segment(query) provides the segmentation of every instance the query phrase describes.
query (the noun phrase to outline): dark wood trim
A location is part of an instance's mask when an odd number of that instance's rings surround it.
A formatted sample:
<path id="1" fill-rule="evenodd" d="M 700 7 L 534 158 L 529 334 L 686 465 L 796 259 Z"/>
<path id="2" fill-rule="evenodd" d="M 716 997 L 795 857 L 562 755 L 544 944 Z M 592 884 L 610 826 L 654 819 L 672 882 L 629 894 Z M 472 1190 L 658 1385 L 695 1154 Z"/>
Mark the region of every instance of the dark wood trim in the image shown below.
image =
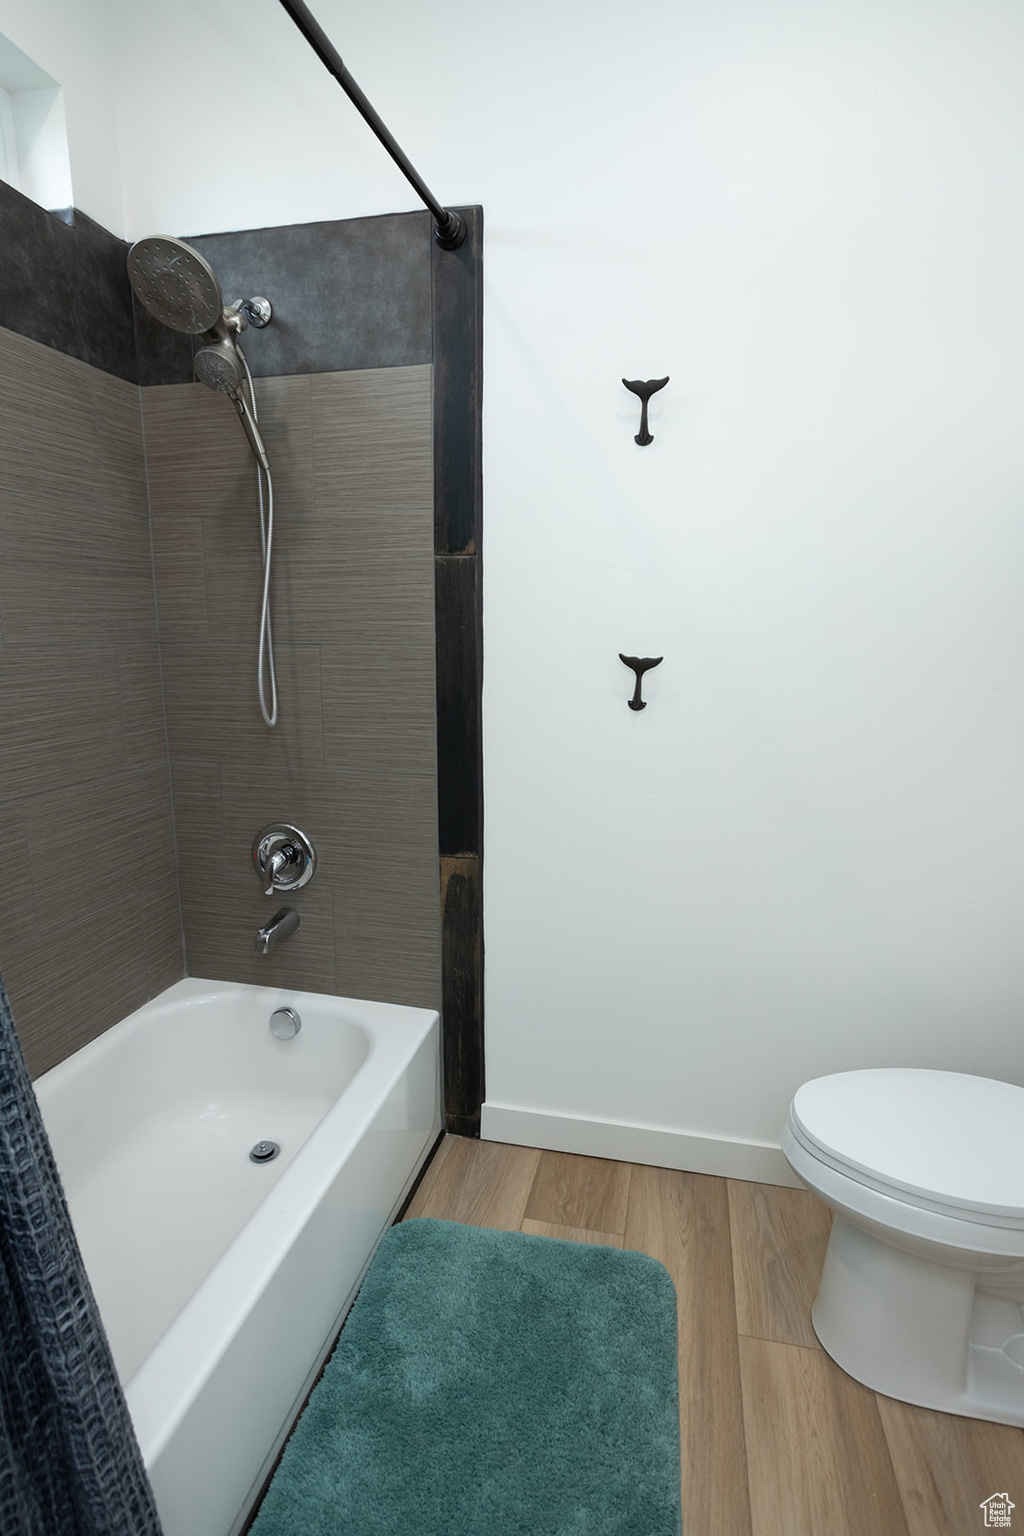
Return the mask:
<path id="1" fill-rule="evenodd" d="M 481 856 L 482 765 L 480 755 L 481 729 L 481 700 L 478 627 L 480 603 L 478 558 L 471 555 L 436 555 L 434 560 L 436 644 L 436 693 L 438 770 L 439 853 L 443 857 Z"/>
<path id="2" fill-rule="evenodd" d="M 459 208 L 467 226 L 467 239 L 455 252 L 432 248 L 434 400 L 434 517 L 439 846 L 441 890 L 444 1102 L 446 1129 L 461 1135 L 478 1136 L 484 1091 L 482 863 L 483 848 L 481 535 L 482 531 L 482 208 Z"/>
<path id="3" fill-rule="evenodd" d="M 435 244 L 432 253 L 434 401 L 435 552 L 439 554 L 480 554 L 480 527 L 482 504 L 481 408 L 482 404 L 482 208 L 461 208 L 457 210 L 467 224 L 467 240 L 455 251 L 441 251 Z"/>
<path id="4" fill-rule="evenodd" d="M 442 1053 L 445 1127 L 451 1133 L 466 1136 L 480 1135 L 480 1111 L 484 1094 L 481 866 L 478 856 L 461 858 L 441 860 L 442 994 Z"/>

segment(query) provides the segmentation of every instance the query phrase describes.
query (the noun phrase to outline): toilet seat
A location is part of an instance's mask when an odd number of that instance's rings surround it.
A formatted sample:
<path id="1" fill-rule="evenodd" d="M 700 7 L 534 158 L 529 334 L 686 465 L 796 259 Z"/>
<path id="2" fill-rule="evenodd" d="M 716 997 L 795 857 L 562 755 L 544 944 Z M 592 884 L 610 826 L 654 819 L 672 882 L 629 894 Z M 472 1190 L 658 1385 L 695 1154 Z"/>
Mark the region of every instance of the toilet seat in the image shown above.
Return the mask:
<path id="1" fill-rule="evenodd" d="M 1024 1088 L 988 1079 L 921 1069 L 874 1069 L 818 1078 L 797 1091 L 781 1134 L 781 1147 L 796 1175 L 834 1212 L 820 1282 L 811 1313 L 815 1333 L 824 1350 L 852 1377 L 877 1393 L 925 1408 L 1024 1427 L 1024 1371 L 1019 1363 L 1024 1309 Z"/>
<path id="2" fill-rule="evenodd" d="M 1024 1231 L 1024 1088 L 990 1079 L 924 1069 L 884 1068 L 845 1072 L 807 1082 L 795 1094 L 789 1117 L 789 1131 L 807 1153 L 849 1179 L 907 1205 L 991 1227 Z"/>

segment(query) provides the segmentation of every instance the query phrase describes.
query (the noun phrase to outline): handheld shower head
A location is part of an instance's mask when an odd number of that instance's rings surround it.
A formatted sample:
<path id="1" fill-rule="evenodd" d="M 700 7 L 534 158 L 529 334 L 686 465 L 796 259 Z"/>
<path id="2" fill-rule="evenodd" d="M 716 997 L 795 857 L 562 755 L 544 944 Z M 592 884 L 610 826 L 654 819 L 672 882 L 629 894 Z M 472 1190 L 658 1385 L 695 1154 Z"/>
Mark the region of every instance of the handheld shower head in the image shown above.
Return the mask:
<path id="1" fill-rule="evenodd" d="M 223 300 L 219 284 L 209 263 L 191 246 L 175 237 L 159 235 L 139 240 L 129 250 L 127 260 L 128 278 L 139 300 L 153 316 L 171 329 L 194 335 L 223 328 Z"/>
<path id="2" fill-rule="evenodd" d="M 260 465 L 269 472 L 269 461 L 255 418 L 247 406 L 241 386 L 242 376 L 242 361 L 237 346 L 229 334 L 200 347 L 194 358 L 194 372 L 198 381 L 215 391 L 228 395 L 238 414 L 253 453 Z"/>
<path id="3" fill-rule="evenodd" d="M 242 370 L 234 342 L 230 337 L 224 337 L 200 347 L 194 358 L 194 372 L 198 381 L 214 391 L 233 395 L 241 390 Z"/>
<path id="4" fill-rule="evenodd" d="M 276 726 L 278 706 L 271 626 L 270 593 L 273 528 L 273 486 L 269 462 L 257 423 L 256 397 L 251 372 L 234 336 L 251 324 L 261 329 L 272 320 L 272 306 L 265 298 L 256 297 L 225 308 L 219 283 L 206 259 L 185 242 L 170 236 L 152 236 L 136 242 L 127 253 L 127 272 L 132 287 L 141 304 L 163 325 L 203 340 L 193 359 L 195 378 L 210 389 L 227 395 L 237 412 L 256 462 L 263 565 L 263 583 L 257 671 L 257 686 L 262 716 L 268 727 Z M 268 709 L 264 686 L 265 671 L 269 671 L 271 703 Z M 266 477 L 267 509 L 264 523 L 263 473 Z M 248 387 L 251 406 L 246 403 L 243 375 Z"/>

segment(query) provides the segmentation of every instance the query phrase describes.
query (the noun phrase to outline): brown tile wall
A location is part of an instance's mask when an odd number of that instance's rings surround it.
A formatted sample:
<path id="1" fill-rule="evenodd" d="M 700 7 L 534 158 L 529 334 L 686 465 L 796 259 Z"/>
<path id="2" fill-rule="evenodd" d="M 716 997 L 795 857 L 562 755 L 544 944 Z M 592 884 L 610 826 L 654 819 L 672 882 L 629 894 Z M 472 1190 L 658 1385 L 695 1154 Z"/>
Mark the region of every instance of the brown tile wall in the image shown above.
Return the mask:
<path id="1" fill-rule="evenodd" d="M 189 362 L 134 354 L 122 243 L 91 225 L 56 235 L 91 275 L 85 340 L 79 283 L 74 312 L 22 283 L 0 333 L 0 839 L 7 878 L 0 882 L 0 963 L 31 1069 L 36 1076 L 185 973 L 291 984 L 431 1005 L 440 1003 L 435 671 L 430 222 L 426 214 L 206 238 L 239 293 L 273 269 L 278 352 L 261 335 L 250 349 L 277 490 L 276 629 L 282 725 L 270 732 L 261 723 L 254 690 L 259 568 L 254 466 L 229 403 L 192 384 L 160 384 L 138 391 L 134 381 L 185 378 Z M 315 882 L 293 899 L 303 918 L 299 933 L 268 958 L 255 956 L 254 930 L 281 904 L 264 898 L 250 866 L 250 840 L 261 825 L 294 819 L 313 835 L 321 859 Z M 4 253 L 32 279 L 53 232 L 48 214 L 22 229 L 34 207 L 11 194 L 26 217 L 5 227 Z M 332 317 L 310 332 L 308 287 L 344 292 L 344 326 Z"/>
<path id="2" fill-rule="evenodd" d="M 188 968 L 191 975 L 292 986 L 428 1006 L 440 1004 L 440 963 L 435 722 L 431 367 L 418 365 L 259 379 L 259 417 L 275 481 L 274 604 L 280 719 L 272 731 L 261 720 L 255 689 L 261 567 L 255 466 L 230 403 L 193 383 L 145 387 L 143 397 L 162 655 Z M 313 883 L 286 900 L 263 895 L 249 855 L 255 833 L 275 820 L 296 823 L 314 840 L 320 862 Z M 266 957 L 255 954 L 255 929 L 285 903 L 300 911 L 301 929 Z"/>
<path id="3" fill-rule="evenodd" d="M 161 685 L 139 389 L 135 385 L 11 331 L 0 329 L 0 850 L 0 966 L 31 1072 L 40 1074 L 184 974 L 172 811 Z"/>

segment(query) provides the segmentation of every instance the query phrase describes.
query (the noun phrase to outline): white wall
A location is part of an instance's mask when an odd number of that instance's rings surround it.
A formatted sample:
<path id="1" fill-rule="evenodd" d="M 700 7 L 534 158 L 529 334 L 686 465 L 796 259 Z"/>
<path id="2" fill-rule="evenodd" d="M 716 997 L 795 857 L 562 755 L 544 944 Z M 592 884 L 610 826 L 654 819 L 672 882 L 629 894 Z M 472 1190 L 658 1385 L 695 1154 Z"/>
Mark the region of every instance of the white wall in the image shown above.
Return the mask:
<path id="1" fill-rule="evenodd" d="M 570 142 L 556 151 L 560 187 L 544 185 L 540 240 L 490 228 L 487 374 L 486 633 L 488 1100 L 559 1115 L 770 1143 L 801 1079 L 861 1064 L 925 1064 L 1024 1079 L 1024 846 L 1024 331 L 1021 290 L 1024 105 L 1016 80 L 1024 18 L 1012 5 L 708 4 L 653 6 L 640 36 L 592 43 L 571 71 L 569 38 L 555 34 Z M 490 1134 L 627 1154 L 639 1144 L 619 1132 L 492 1114 Z M 618 380 L 669 374 L 647 450 L 632 444 L 636 408 Z M 647 683 L 648 710 L 634 717 L 618 652 L 666 657 Z M 682 1164 L 771 1176 L 771 1163 L 739 1164 L 680 1140 Z M 591 129 L 609 173 L 603 197 L 585 142 Z M 675 1160 L 666 1138 L 650 1139 L 651 1159 Z M 542 164 L 542 137 L 532 131 L 529 161 Z"/>
<path id="2" fill-rule="evenodd" d="M 114 110 L 109 7 L 106 0 L 0 0 L 0 33 L 62 86 L 69 149 L 71 192 L 75 205 L 116 234 L 124 232 L 118 142 Z"/>
<path id="3" fill-rule="evenodd" d="M 605 1121 L 770 1145 L 794 1087 L 808 1076 L 861 1064 L 920 1063 L 1024 1079 L 1024 101 L 1024 10 L 1013 0 L 657 0 L 629 12 L 607 0 L 522 0 L 513 8 L 459 0 L 380 0 L 371 8 L 320 0 L 313 7 L 356 77 L 442 199 L 485 205 L 485 603 L 487 1070 L 488 1102 L 570 1119 L 575 1146 L 617 1150 Z M 127 233 L 203 231 L 412 208 L 414 198 L 273 0 L 109 0 L 118 23 L 117 89 Z M 653 446 L 634 445 L 638 409 L 619 379 L 671 375 L 652 408 Z M 647 711 L 634 715 L 620 652 L 666 657 L 646 681 Z M 491 1132 L 529 1134 L 528 1122 L 493 1112 Z"/>

